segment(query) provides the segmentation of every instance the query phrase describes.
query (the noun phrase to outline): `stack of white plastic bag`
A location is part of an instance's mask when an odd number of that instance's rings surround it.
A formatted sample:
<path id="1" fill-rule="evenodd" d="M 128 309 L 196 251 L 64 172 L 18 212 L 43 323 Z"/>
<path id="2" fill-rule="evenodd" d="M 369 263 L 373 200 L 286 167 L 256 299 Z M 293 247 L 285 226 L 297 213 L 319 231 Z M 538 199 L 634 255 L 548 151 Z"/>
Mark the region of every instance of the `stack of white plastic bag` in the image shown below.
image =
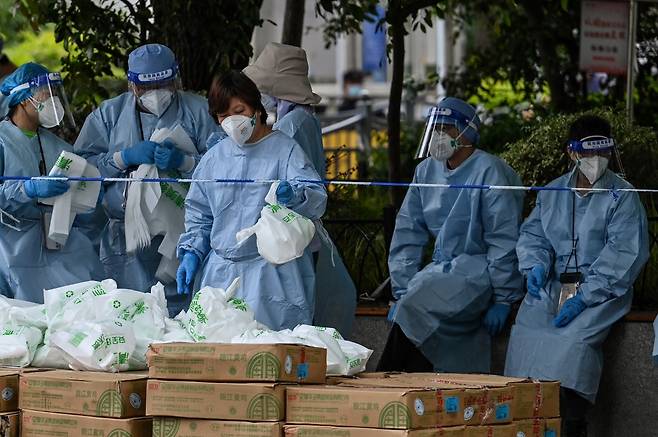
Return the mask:
<path id="1" fill-rule="evenodd" d="M 292 330 L 272 331 L 255 320 L 254 313 L 249 310 L 245 301 L 235 297 L 240 282 L 237 277 L 227 289 L 205 287 L 195 294 L 189 310 L 183 311 L 174 319 L 168 319 L 164 287 L 159 283 L 148 293 L 118 288 L 114 280 L 90 281 L 45 291 L 43 306 L 0 297 L 0 365 L 23 367 L 30 365 L 41 367 L 68 368 L 79 370 L 115 372 L 146 369 L 146 354 L 149 344 L 156 342 L 198 342 L 270 344 L 274 343 L 301 344 L 327 349 L 328 375 L 353 375 L 363 371 L 373 351 L 345 339 L 335 329 L 301 325 Z"/>
<path id="2" fill-rule="evenodd" d="M 91 281 L 44 292 L 45 308 L 48 326 L 44 340 L 33 365 L 48 367 L 71 368 L 75 370 L 110 371 L 114 372 L 118 371 L 146 369 L 145 355 L 149 344 L 161 340 L 165 334 L 165 322 L 167 311 L 164 287 L 160 284 L 153 286 L 150 293 L 144 293 L 132 290 L 118 289 L 113 279 L 100 282 Z"/>
<path id="3" fill-rule="evenodd" d="M 69 181 L 69 191 L 61 195 L 44 199 L 39 199 L 41 203 L 53 206 L 52 215 L 46 221 L 47 227 L 47 238 L 51 242 L 61 246 L 65 245 L 77 214 L 91 212 L 96 206 L 102 184 L 98 181 Z M 58 158 L 48 176 L 100 178 L 100 174 L 97 168 L 89 163 L 83 158 L 71 152 L 63 151 Z"/>
<path id="4" fill-rule="evenodd" d="M 184 202 L 187 192 L 187 187 L 180 183 L 168 182 L 158 183 L 130 183 L 127 194 L 125 225 L 126 249 L 129 253 L 148 247 L 155 236 L 162 235 L 163 239 L 157 251 L 162 255 L 155 277 L 164 283 L 174 282 L 178 263 L 176 249 L 179 237 L 184 230 Z M 149 140 L 161 143 L 170 142 L 187 154 L 196 154 L 196 149 L 190 137 L 179 124 L 174 129 L 162 128 L 155 131 Z M 170 173 L 162 174 L 154 164 L 142 164 L 130 176 L 136 178 L 149 178 L 172 177 Z"/>

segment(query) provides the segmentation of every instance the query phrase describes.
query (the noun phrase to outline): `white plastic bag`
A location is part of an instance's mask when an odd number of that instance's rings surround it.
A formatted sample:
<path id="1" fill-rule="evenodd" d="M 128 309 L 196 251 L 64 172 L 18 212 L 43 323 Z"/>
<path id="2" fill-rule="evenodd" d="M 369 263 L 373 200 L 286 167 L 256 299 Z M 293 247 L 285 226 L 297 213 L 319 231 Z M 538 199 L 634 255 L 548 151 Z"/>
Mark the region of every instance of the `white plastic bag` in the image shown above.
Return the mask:
<path id="1" fill-rule="evenodd" d="M 29 326 L 22 326 L 10 324 L 0 326 L 0 366 L 11 367 L 25 367 L 30 365 L 38 347 L 42 340 L 42 332 L 37 328 Z"/>
<path id="2" fill-rule="evenodd" d="M 101 187 L 101 182 L 77 181 L 69 181 L 69 191 L 58 196 L 40 200 L 44 204 L 53 205 L 52 215 L 48 227 L 48 239 L 62 246 L 66 244 L 71 228 L 77 214 L 87 212 L 95 208 Z M 96 167 L 90 164 L 83 158 L 71 152 L 62 151 L 50 172 L 48 176 L 82 177 L 100 177 L 100 173 Z"/>
<path id="3" fill-rule="evenodd" d="M 47 326 L 47 322 L 44 305 L 20 300 L 13 299 L 0 295 L 0 325 L 7 324 L 13 324 L 21 326 L 31 326 L 41 330 L 45 330 Z"/>
<path id="4" fill-rule="evenodd" d="M 205 287 L 196 293 L 187 311 L 179 319 L 186 328 L 189 335 L 197 342 L 209 342 L 228 343 L 232 338 L 257 327 L 253 312 L 249 311 L 244 301 L 233 297 L 239 285 L 239 278 L 236 278 L 226 291 L 218 288 Z"/>
<path id="5" fill-rule="evenodd" d="M 273 264 L 283 264 L 300 257 L 313 239 L 316 229 L 314 223 L 310 220 L 277 203 L 276 198 L 276 190 L 279 182 L 275 182 L 271 187 L 265 199 L 267 203 L 261 211 L 261 216 L 254 226 L 241 230 L 235 235 L 239 245 L 255 234 L 256 235 L 258 252 L 264 259 Z"/>
<path id="6" fill-rule="evenodd" d="M 125 223 L 126 251 L 131 253 L 149 246 L 153 237 L 160 235 L 164 237 L 162 242 L 158 248 L 162 258 L 155 275 L 158 280 L 167 283 L 174 282 L 178 263 L 176 248 L 179 237 L 184 230 L 184 200 L 187 194 L 187 187 L 182 184 L 171 182 L 158 183 L 132 183 L 128 186 Z M 163 143 L 168 140 L 174 143 L 177 148 L 188 154 L 195 154 L 197 151 L 190 137 L 180 125 L 176 125 L 173 129 L 163 128 L 156 130 L 149 140 L 159 143 Z M 158 178 L 162 175 L 154 164 L 142 164 L 131 176 L 137 178 Z"/>
<path id="7" fill-rule="evenodd" d="M 50 334 L 50 346 L 61 350 L 65 355 L 69 363 L 69 367 L 74 370 L 98 371 L 113 372 L 125 371 L 130 369 L 130 361 L 134 353 L 136 344 L 133 330 L 128 325 L 118 321 L 90 322 L 85 321 L 76 323 L 66 330 L 59 330 Z"/>
<path id="8" fill-rule="evenodd" d="M 115 280 L 108 279 L 101 282 L 93 281 L 89 281 L 44 291 L 44 302 L 49 331 L 53 331 L 61 328 L 66 329 L 74 322 L 84 320 L 94 320 L 95 316 L 95 302 L 100 298 L 117 289 Z"/>

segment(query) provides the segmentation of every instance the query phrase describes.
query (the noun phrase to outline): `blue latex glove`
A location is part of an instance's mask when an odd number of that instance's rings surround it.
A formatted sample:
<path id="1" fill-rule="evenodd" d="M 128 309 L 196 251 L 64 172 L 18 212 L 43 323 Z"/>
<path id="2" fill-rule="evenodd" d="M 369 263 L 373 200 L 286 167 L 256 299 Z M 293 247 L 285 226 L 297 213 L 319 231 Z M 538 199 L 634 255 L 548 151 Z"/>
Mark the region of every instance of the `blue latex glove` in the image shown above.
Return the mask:
<path id="1" fill-rule="evenodd" d="M 157 167 L 162 170 L 176 170 L 183 164 L 184 154 L 169 141 L 165 141 L 164 145 L 158 145 L 155 150 L 154 155 L 154 160 Z"/>
<path id="2" fill-rule="evenodd" d="M 121 155 L 124 162 L 127 166 L 136 166 L 142 164 L 154 164 L 154 157 L 155 151 L 159 144 L 152 141 L 142 141 L 137 143 L 133 146 L 122 150 Z"/>
<path id="3" fill-rule="evenodd" d="M 294 197 L 294 192 L 290 183 L 286 181 L 282 181 L 277 188 L 276 192 L 277 200 L 280 204 L 284 205 L 288 205 L 292 201 Z"/>
<path id="4" fill-rule="evenodd" d="M 177 273 L 177 290 L 178 294 L 190 294 L 195 276 L 199 266 L 200 261 L 198 256 L 191 252 L 186 252 L 181 261 Z"/>
<path id="5" fill-rule="evenodd" d="M 387 315 L 387 320 L 390 322 L 394 322 L 397 310 L 398 302 L 396 301 L 397 302 L 393 302 L 391 306 L 390 304 L 390 308 L 389 311 Z"/>
<path id="6" fill-rule="evenodd" d="M 485 327 L 491 336 L 496 336 L 502 331 L 504 327 L 511 310 L 511 306 L 509 304 L 501 303 L 496 303 L 490 306 L 485 315 L 483 322 Z"/>
<path id="7" fill-rule="evenodd" d="M 541 265 L 535 265 L 530 271 L 527 277 L 527 285 L 528 293 L 534 297 L 540 300 L 540 289 L 543 288 L 546 282 L 546 275 L 545 268 Z"/>
<path id="8" fill-rule="evenodd" d="M 580 295 L 576 294 L 575 296 L 567 300 L 563 305 L 558 315 L 554 319 L 554 323 L 555 327 L 559 328 L 567 326 L 570 323 L 582 312 L 583 312 L 586 307 L 585 303 L 581 299 Z"/>
<path id="9" fill-rule="evenodd" d="M 69 187 L 68 181 L 50 180 L 27 180 L 24 184 L 24 190 L 28 197 L 33 198 L 47 198 L 57 196 L 63 194 L 68 191 Z"/>

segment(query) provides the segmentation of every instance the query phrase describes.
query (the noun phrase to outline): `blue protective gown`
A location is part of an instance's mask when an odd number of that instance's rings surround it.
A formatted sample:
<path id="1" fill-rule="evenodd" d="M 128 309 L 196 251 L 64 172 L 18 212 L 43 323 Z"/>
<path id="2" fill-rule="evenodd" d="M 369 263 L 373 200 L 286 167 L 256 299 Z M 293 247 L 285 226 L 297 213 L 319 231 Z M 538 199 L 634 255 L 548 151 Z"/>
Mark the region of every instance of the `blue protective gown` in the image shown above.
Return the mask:
<path id="1" fill-rule="evenodd" d="M 522 278 L 518 271 L 515 249 L 521 217 L 523 196 L 520 192 L 495 190 L 420 188 L 411 187 L 398 214 L 390 250 L 389 263 L 393 292 L 398 304 L 394 320 L 413 343 L 433 364 L 436 371 L 453 372 L 488 372 L 490 367 L 490 337 L 480 323 L 484 313 L 493 302 L 510 304 L 522 298 Z M 415 183 L 517 185 L 521 182 L 515 172 L 500 159 L 480 150 L 476 151 L 455 170 L 448 169 L 446 163 L 429 158 L 417 165 L 414 179 Z M 423 253 L 431 236 L 435 241 L 432 262 L 421 270 Z"/>
<path id="2" fill-rule="evenodd" d="M 520 270 L 526 273 L 536 265 L 542 265 L 549 274 L 546 286 L 540 290 L 541 299 L 526 295 L 513 326 L 506 359 L 505 375 L 560 381 L 563 386 L 576 391 L 591 402 L 595 401 L 602 369 L 602 344 L 609 333 L 610 327 L 630 310 L 632 301 L 632 286 L 648 257 L 648 231 L 646 214 L 637 194 L 632 192 L 614 193 L 590 193 L 583 197 L 567 192 L 543 191 L 538 194 L 537 205 L 522 226 L 517 249 Z M 553 325 L 561 288 L 559 277 L 564 271 L 572 249 L 572 223 L 575 223 L 579 268 L 585 279 L 578 290 L 587 308 L 564 328 L 557 328 Z M 595 188 L 632 188 L 630 184 L 609 170 L 595 183 Z M 571 172 L 548 184 L 554 187 L 574 187 L 575 172 Z M 575 221 L 572 222 L 573 202 L 575 198 Z M 576 266 L 572 257 L 570 267 Z"/>
<path id="3" fill-rule="evenodd" d="M 236 232 L 255 224 L 259 218 L 269 186 L 262 184 L 193 184 L 186 199 L 186 231 L 179 240 L 179 257 L 189 250 L 203 260 L 198 288 L 205 286 L 227 288 L 235 277 L 242 278 L 237 296 L 246 300 L 258 321 L 275 330 L 293 328 L 299 324 L 310 324 L 313 319 L 315 277 L 311 253 L 277 267 L 259 256 L 256 244 L 256 237 L 252 237 L 239 247 L 236 241 Z M 319 219 L 325 211 L 327 196 L 323 185 L 294 182 L 295 179 L 317 180 L 318 175 L 299 145 L 284 133 L 274 131 L 257 143 L 238 146 L 230 137 L 222 140 L 208 151 L 199 164 L 193 177 L 203 179 L 213 178 L 228 179 L 278 179 L 290 181 L 295 193 L 295 201 L 290 205 L 291 209 L 312 220 Z"/>
<path id="4" fill-rule="evenodd" d="M 8 115 L 9 109 L 8 105 L 9 103 L 9 97 L 4 95 L 0 93 L 0 119 L 4 118 Z M 4 78 L 0 78 L 0 83 L 1 83 Z"/>
<path id="5" fill-rule="evenodd" d="M 337 329 L 344 337 L 348 337 L 351 333 L 356 307 L 357 298 L 355 285 L 337 250 L 333 250 L 333 261 L 331 248 L 325 243 L 320 247 L 316 269 L 316 299 L 314 324 L 318 326 L 328 326 Z M 313 165 L 319 176 L 325 177 L 326 160 L 323 147 L 321 126 L 319 121 L 313 113 L 301 106 L 297 106 L 282 117 L 272 127 L 283 132 L 295 140 L 302 148 Z"/>
<path id="6" fill-rule="evenodd" d="M 52 210 L 52 207 L 38 204 L 36 199 L 29 198 L 24 191 L 24 181 L 6 181 L 0 184 L 0 208 L 20 220 L 20 232 L 0 224 L 0 293 L 9 297 L 43 304 L 43 290 L 59 287 L 83 281 L 104 279 L 104 272 L 90 241 L 79 229 L 76 224 L 72 227 L 66 245 L 58 250 L 47 249 L 45 242 L 44 213 Z M 0 170 L 4 176 L 40 176 L 39 164 L 42 159 L 39 144 L 40 137 L 47 171 L 51 168 L 62 151 L 72 151 L 71 146 L 47 130 L 40 128 L 38 132 L 39 137 L 29 138 L 9 120 L 0 121 Z"/>
<path id="7" fill-rule="evenodd" d="M 127 92 L 104 102 L 88 116 L 75 144 L 75 151 L 97 167 L 103 177 L 128 177 L 130 170 L 122 170 L 113 159 L 114 153 L 130 147 L 142 140 L 148 140 L 156 129 L 166 127 L 173 128 L 177 124 L 181 125 L 195 144 L 197 152 L 194 156 L 196 163 L 206 149 L 206 143 L 211 134 L 221 132 L 208 113 L 207 101 L 203 97 L 179 91 L 166 112 L 159 118 L 152 114 L 140 112 L 138 117 L 135 97 L 131 92 Z M 125 211 L 124 196 L 125 183 L 104 184 L 105 194 L 103 202 L 109 220 L 104 227 L 100 244 L 100 257 L 108 276 L 116 280 L 119 287 L 143 291 L 148 291 L 155 282 L 155 273 L 162 257 L 157 251 L 163 237 L 155 237 L 149 247 L 134 254 L 126 254 L 124 218 Z M 175 281 L 165 286 L 170 314 L 174 315 L 189 305 L 190 297 L 177 295 Z M 188 178 L 192 172 L 181 175 Z"/>
<path id="8" fill-rule="evenodd" d="M 322 132 L 319 120 L 313 113 L 301 106 L 297 106 L 275 122 L 273 128 L 281 131 L 295 140 L 301 147 L 306 154 L 318 174 L 324 177 L 326 165 L 326 158 L 324 152 L 322 138 Z"/>

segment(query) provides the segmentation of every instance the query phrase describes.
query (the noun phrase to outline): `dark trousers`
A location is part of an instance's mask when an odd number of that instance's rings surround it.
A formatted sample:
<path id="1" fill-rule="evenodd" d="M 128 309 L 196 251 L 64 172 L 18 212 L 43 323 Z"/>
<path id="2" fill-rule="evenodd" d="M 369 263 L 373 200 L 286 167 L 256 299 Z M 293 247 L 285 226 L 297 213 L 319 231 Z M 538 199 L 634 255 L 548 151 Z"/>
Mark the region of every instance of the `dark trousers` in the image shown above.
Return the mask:
<path id="1" fill-rule="evenodd" d="M 562 419 L 562 437 L 587 437 L 587 422 L 586 418 L 588 411 L 592 404 L 573 390 L 564 387 L 560 389 L 560 411 Z"/>
<path id="2" fill-rule="evenodd" d="M 381 358 L 378 364 L 377 371 L 423 372 L 433 372 L 434 369 L 432 364 L 422 353 L 406 336 L 398 324 L 394 323 L 391 329 Z"/>

